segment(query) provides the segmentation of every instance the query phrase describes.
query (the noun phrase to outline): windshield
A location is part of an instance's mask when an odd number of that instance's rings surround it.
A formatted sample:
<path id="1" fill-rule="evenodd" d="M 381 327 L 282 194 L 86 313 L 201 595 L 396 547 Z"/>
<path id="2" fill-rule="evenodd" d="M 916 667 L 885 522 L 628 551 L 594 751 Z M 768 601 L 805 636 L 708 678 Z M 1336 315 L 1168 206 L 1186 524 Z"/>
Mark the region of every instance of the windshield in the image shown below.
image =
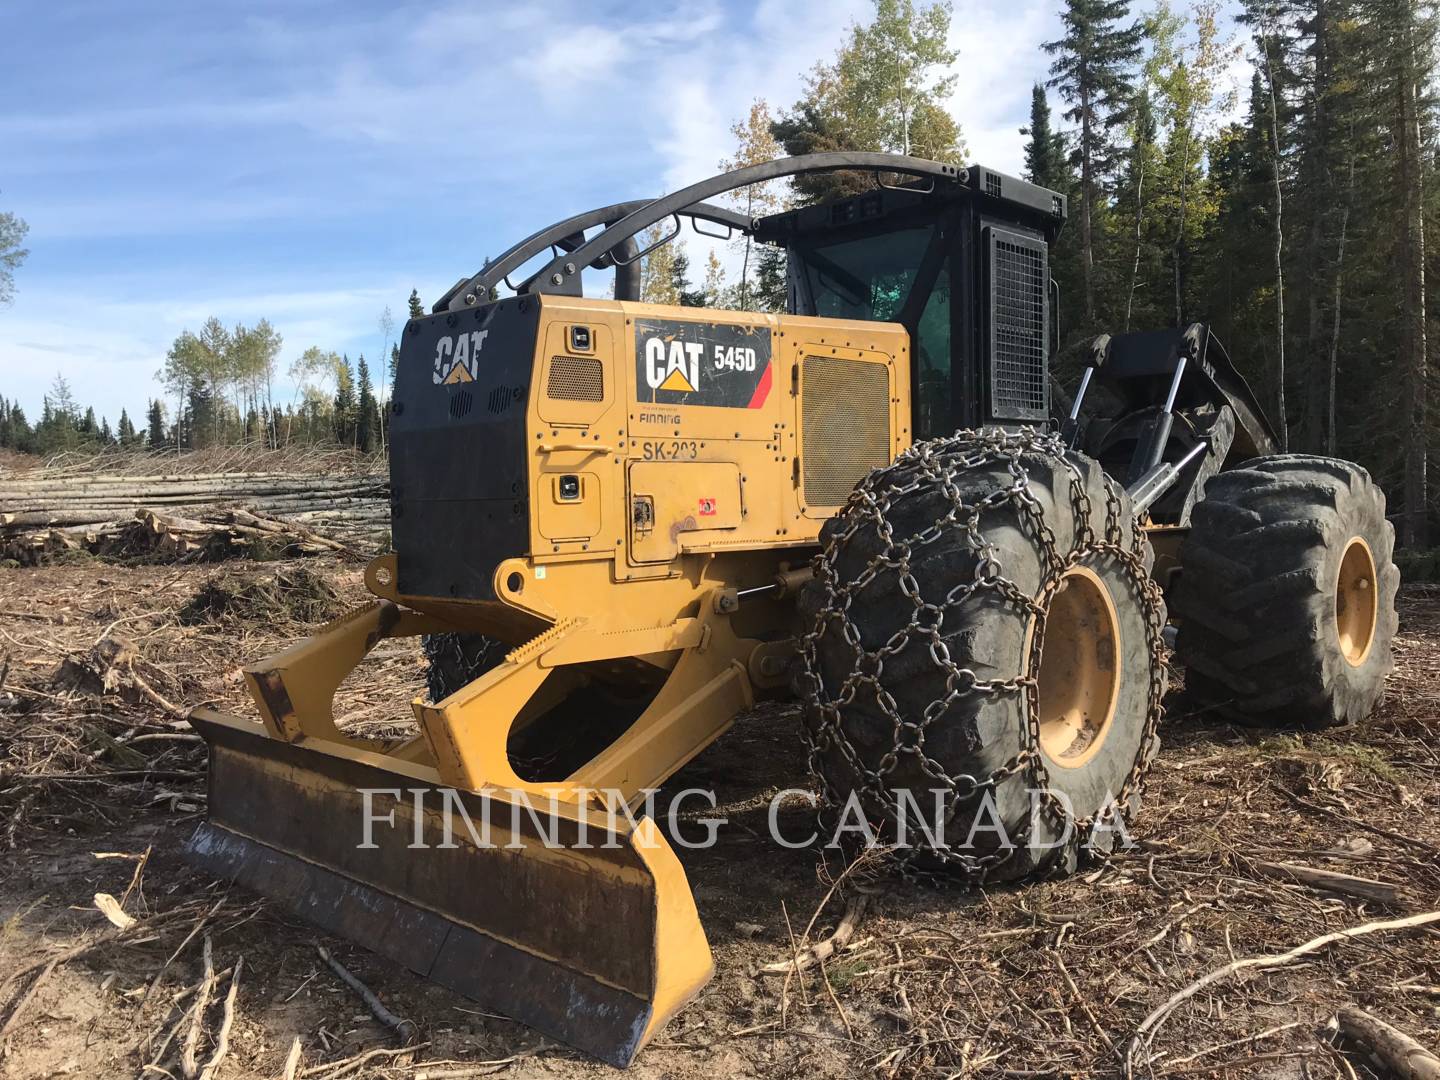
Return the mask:
<path id="1" fill-rule="evenodd" d="M 816 315 L 890 322 L 897 318 L 907 298 L 932 235 L 932 228 L 924 227 L 899 230 L 830 244 L 802 245 L 799 250 L 814 298 Z"/>
<path id="2" fill-rule="evenodd" d="M 814 315 L 877 321 L 897 321 L 911 293 L 934 230 L 927 226 L 895 230 L 828 244 L 798 244 L 792 249 L 802 261 L 814 301 Z M 952 313 L 951 276 L 948 259 L 941 266 L 912 330 L 913 425 L 919 439 L 951 433 L 956 425 L 953 410 L 951 317 Z"/>

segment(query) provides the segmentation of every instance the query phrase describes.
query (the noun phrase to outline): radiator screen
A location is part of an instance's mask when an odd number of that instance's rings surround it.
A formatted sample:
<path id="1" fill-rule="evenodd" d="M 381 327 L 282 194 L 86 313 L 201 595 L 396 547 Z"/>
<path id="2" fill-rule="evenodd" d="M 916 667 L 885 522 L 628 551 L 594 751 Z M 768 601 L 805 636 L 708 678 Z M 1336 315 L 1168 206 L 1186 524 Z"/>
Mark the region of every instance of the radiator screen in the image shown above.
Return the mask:
<path id="1" fill-rule="evenodd" d="M 838 506 L 845 502 L 854 486 L 872 469 L 885 466 L 891 457 L 889 370 L 885 364 L 812 356 L 802 360 L 802 434 L 801 461 L 804 501 L 810 506 Z"/>
<path id="2" fill-rule="evenodd" d="M 990 407 L 994 419 L 1043 421 L 1048 418 L 1047 333 L 1047 295 L 1048 275 L 1046 246 L 1042 241 L 993 228 L 988 230 L 991 256 L 990 339 Z"/>

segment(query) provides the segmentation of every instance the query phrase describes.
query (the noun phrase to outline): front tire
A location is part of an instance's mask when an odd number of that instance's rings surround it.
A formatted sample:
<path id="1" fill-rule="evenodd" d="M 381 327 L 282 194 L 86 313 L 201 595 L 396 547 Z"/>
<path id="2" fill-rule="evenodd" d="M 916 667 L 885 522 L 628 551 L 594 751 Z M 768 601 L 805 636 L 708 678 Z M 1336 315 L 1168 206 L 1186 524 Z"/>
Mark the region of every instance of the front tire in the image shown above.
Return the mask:
<path id="1" fill-rule="evenodd" d="M 1339 459 L 1293 454 L 1257 458 L 1209 480 L 1180 553 L 1181 573 L 1174 602 L 1180 623 L 1176 651 L 1187 668 L 1186 684 L 1191 696 L 1229 718 L 1252 726 L 1321 728 L 1363 721 L 1379 703 L 1391 667 L 1399 574 L 1393 562 L 1394 530 L 1385 517 L 1385 496 L 1362 467 Z"/>
<path id="2" fill-rule="evenodd" d="M 1093 460 L 1068 452 L 1055 436 L 984 430 L 918 444 L 864 481 L 824 531 L 815 576 L 800 598 L 809 631 L 801 640 L 797 686 L 805 706 L 805 732 L 829 827 L 854 817 L 853 799 L 887 846 L 905 840 L 898 857 L 922 868 L 942 868 L 974 881 L 1001 881 L 1073 869 L 1084 850 L 1109 848 L 1137 806 L 1142 778 L 1159 745 L 1156 731 L 1165 687 L 1163 598 L 1149 576 L 1152 554 L 1124 493 Z M 944 827 L 940 845 L 918 830 L 914 808 Z"/>

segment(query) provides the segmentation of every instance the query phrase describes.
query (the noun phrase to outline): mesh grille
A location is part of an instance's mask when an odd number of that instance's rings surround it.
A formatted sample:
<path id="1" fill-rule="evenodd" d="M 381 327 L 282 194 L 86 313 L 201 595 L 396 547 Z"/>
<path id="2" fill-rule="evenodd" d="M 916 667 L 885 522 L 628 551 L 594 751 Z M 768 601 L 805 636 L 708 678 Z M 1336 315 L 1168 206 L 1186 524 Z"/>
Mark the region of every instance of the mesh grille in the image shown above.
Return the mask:
<path id="1" fill-rule="evenodd" d="M 889 464 L 891 446 L 888 368 L 881 364 L 822 357 L 805 357 L 802 369 L 802 465 L 805 503 L 814 506 L 836 506 L 844 503 L 855 485 L 872 469 Z"/>
<path id="2" fill-rule="evenodd" d="M 991 229 L 991 407 L 995 418 L 1025 420 L 1044 419 L 1048 416 L 1046 290 L 1048 273 L 1045 245 L 1040 241 Z"/>
<path id="3" fill-rule="evenodd" d="M 604 398 L 603 375 L 603 362 L 598 359 L 561 356 L 552 358 L 547 381 L 547 395 L 550 399 L 599 402 Z"/>

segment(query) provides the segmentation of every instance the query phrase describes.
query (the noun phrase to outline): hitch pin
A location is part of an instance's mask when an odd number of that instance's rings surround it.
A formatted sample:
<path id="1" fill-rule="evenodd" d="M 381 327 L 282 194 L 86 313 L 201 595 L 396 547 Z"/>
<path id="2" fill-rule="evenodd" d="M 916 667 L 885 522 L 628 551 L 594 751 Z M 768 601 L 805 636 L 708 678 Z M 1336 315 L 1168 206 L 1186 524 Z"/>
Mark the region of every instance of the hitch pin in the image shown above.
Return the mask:
<path id="1" fill-rule="evenodd" d="M 747 599 L 765 596 L 778 599 L 792 594 L 813 578 L 813 567 L 807 566 L 778 573 L 770 583 L 761 586 L 737 590 L 736 595 L 738 600 L 743 601 Z"/>

